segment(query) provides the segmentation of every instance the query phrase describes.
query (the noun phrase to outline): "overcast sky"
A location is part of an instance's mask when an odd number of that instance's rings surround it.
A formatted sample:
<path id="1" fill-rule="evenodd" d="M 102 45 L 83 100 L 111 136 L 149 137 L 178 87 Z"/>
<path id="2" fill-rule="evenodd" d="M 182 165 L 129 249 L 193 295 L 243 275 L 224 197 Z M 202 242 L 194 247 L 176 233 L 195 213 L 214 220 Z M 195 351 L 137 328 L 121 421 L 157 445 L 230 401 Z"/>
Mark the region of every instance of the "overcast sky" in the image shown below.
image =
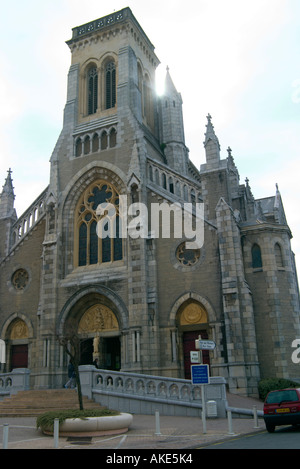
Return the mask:
<path id="1" fill-rule="evenodd" d="M 7 2 L 2 1 L 1 9 L 0 52 L 0 136 L 1 140 L 0 165 L 0 188 L 4 183 L 8 171 L 11 167 L 16 198 L 15 205 L 18 215 L 22 214 L 49 183 L 49 160 L 62 127 L 63 110 L 66 99 L 67 75 L 71 60 L 69 48 L 64 42 L 72 37 L 72 28 L 129 6 L 152 43 L 161 62 L 157 75 L 162 77 L 168 65 L 175 87 L 182 94 L 186 144 L 190 151 L 190 158 L 198 168 L 206 161 L 203 145 L 207 113 L 211 114 L 216 133 L 221 145 L 221 158 L 227 158 L 226 148 L 230 146 L 240 174 L 241 184 L 248 176 L 255 199 L 275 195 L 275 186 L 278 182 L 290 228 L 293 234 L 292 246 L 300 266 L 300 212 L 299 208 L 300 164 L 300 0 L 196 0 L 134 0 L 130 1 L 72 0 L 18 0 Z"/>

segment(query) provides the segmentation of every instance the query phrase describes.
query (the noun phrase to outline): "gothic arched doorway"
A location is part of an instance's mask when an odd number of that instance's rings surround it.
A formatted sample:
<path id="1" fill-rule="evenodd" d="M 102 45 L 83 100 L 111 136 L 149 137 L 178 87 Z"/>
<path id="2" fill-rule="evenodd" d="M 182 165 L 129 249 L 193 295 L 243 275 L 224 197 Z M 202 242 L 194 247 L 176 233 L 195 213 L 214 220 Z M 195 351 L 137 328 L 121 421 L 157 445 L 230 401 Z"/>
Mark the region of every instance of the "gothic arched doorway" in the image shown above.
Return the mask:
<path id="1" fill-rule="evenodd" d="M 28 368 L 28 341 L 29 333 L 28 328 L 26 324 L 23 320 L 18 318 L 12 322 L 11 327 L 9 331 L 9 337 L 10 359 L 10 370 L 17 368 Z"/>
<path id="2" fill-rule="evenodd" d="M 78 325 L 78 334 L 81 339 L 81 364 L 93 364 L 97 358 L 99 368 L 116 370 L 120 370 L 121 366 L 121 354 L 120 333 L 118 319 L 112 310 L 106 305 L 98 303 L 87 309 L 81 318 Z"/>
<path id="3" fill-rule="evenodd" d="M 191 379 L 191 351 L 195 351 L 195 341 L 200 335 L 202 339 L 208 339 L 208 317 L 207 312 L 203 305 L 196 301 L 191 300 L 182 304 L 178 311 L 177 320 L 178 328 L 182 341 L 182 351 L 184 374 L 185 379 Z M 209 353 L 208 351 L 202 351 L 202 362 L 206 364 L 210 364 Z"/>

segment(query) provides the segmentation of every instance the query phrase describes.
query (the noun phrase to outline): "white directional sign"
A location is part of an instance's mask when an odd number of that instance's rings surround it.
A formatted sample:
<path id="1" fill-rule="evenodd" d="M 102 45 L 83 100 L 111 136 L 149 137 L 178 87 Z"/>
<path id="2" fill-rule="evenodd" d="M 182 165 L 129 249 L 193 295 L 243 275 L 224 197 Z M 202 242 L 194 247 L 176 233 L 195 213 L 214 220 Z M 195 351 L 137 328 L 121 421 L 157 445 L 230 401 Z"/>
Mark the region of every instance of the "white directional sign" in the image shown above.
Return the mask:
<path id="1" fill-rule="evenodd" d="M 191 363 L 200 363 L 201 361 L 200 356 L 200 352 L 198 351 L 190 351 L 190 359 Z"/>
<path id="2" fill-rule="evenodd" d="M 214 349 L 216 345 L 214 341 L 209 340 L 205 340 L 197 339 L 195 341 L 195 348 L 199 350 L 212 350 Z"/>

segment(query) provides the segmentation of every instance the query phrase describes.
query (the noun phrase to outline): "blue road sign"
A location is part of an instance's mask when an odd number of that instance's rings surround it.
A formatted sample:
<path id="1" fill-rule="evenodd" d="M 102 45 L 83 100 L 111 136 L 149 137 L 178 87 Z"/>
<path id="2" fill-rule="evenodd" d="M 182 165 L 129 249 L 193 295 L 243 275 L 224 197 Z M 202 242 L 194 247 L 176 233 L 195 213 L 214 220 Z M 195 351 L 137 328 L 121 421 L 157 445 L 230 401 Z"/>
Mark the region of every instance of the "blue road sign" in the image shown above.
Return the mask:
<path id="1" fill-rule="evenodd" d="M 209 366 L 205 364 L 200 364 L 202 365 L 191 365 L 192 384 L 209 384 Z"/>

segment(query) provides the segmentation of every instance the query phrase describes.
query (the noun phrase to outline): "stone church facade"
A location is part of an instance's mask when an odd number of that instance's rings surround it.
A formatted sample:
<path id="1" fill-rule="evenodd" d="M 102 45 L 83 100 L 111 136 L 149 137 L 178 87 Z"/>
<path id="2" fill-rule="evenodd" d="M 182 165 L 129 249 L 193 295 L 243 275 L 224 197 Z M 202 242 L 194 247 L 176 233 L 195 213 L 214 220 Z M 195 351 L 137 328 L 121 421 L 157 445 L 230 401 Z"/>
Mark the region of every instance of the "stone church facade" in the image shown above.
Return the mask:
<path id="1" fill-rule="evenodd" d="M 154 92 L 155 70 L 159 63 L 151 43 L 128 7 L 108 16 L 75 28 L 71 39 L 67 41 L 71 54 L 63 127 L 51 157 L 49 185 L 20 218 L 16 216 L 11 169 L 6 177 L 0 200 L 0 338 L 5 344 L 6 362 L 1 371 L 21 367 L 29 368 L 32 388 L 59 387 L 65 382 L 67 359 L 56 337 L 73 327 L 81 340 L 81 364 L 90 364 L 97 357 L 102 368 L 190 379 L 190 353 L 198 336 L 214 341 L 216 345 L 212 351 L 203 351 L 203 361 L 209 364 L 211 376 L 225 376 L 230 392 L 256 396 L 258 380 L 267 377 L 300 378 L 299 366 L 291 361 L 293 339 L 300 338 L 299 317 L 299 295 L 295 265 L 290 243 L 291 235 L 278 188 L 271 197 L 254 199 L 248 180 L 242 185 L 230 147 L 226 159 L 221 159 L 219 142 L 209 114 L 204 137 L 206 163 L 197 168 L 190 160 L 185 141 L 181 99 L 167 70 L 164 95 L 158 97 Z M 137 203 L 147 208 L 150 215 L 152 205 L 183 207 L 187 203 L 194 218 L 198 204 L 204 207 L 204 244 L 191 249 L 186 236 L 176 237 L 174 222 L 169 237 L 152 231 L 144 218 L 140 218 L 139 228 L 144 235 L 137 236 L 138 228 L 129 232 L 138 218 Z M 128 232 L 121 238 L 122 223 L 121 196 L 128 202 Z M 101 236 L 97 230 L 101 219 L 106 230 L 114 220 L 115 236 Z M 113 218 L 98 209 L 100 204 L 109 204 Z M 165 212 L 162 217 L 162 225 L 167 221 Z"/>

